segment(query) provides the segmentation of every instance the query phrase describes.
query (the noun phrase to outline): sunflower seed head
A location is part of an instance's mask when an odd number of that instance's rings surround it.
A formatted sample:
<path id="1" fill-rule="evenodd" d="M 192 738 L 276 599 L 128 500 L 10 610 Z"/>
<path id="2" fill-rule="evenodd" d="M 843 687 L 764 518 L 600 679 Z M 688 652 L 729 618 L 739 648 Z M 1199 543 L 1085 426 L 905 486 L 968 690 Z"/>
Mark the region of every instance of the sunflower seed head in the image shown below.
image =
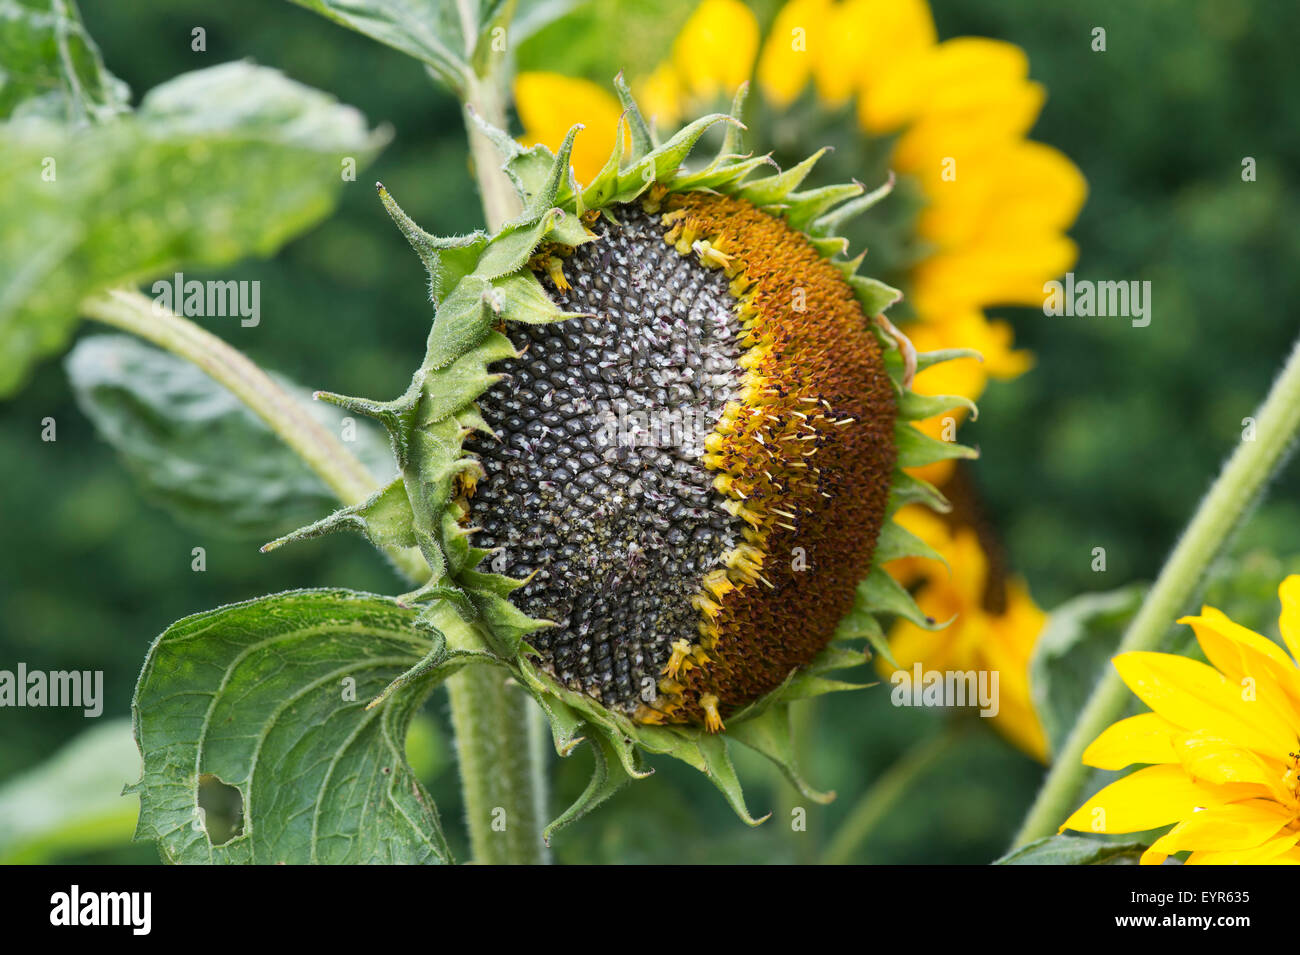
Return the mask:
<path id="1" fill-rule="evenodd" d="M 698 639 L 699 611 L 691 602 L 703 576 L 741 540 L 742 521 L 727 511 L 702 460 L 704 439 L 741 386 L 734 300 L 725 275 L 673 250 L 664 240 L 665 227 L 638 207 L 626 204 L 592 226 L 601 238 L 540 270 L 547 289 L 562 308 L 592 316 L 553 324 L 515 327 L 510 334 L 523 355 L 499 368 L 510 376 L 481 397 L 482 414 L 500 440 L 477 437 L 470 442 L 487 472 L 474 491 L 472 510 L 476 546 L 497 549 L 492 569 L 520 579 L 534 575 L 512 598 L 525 613 L 558 624 L 529 637 L 549 670 L 564 683 L 627 713 L 652 700 L 675 641 Z"/>

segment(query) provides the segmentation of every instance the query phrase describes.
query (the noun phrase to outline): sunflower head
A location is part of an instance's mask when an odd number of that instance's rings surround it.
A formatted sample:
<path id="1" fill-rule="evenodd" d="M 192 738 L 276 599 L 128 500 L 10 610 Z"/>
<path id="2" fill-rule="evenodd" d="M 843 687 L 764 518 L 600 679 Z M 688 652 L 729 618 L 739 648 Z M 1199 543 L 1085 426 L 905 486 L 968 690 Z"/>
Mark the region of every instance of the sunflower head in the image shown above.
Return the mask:
<path id="1" fill-rule="evenodd" d="M 325 399 L 381 420 L 390 432 L 401 476 L 362 505 L 344 509 L 289 538 L 350 527 L 382 546 L 419 547 L 431 580 L 408 600 L 455 606 L 482 636 L 481 658 L 509 669 L 547 711 L 562 756 L 585 737 L 596 747 L 597 779 L 556 825 L 575 819 L 631 776 L 644 775 L 640 751 L 671 753 L 706 772 L 750 822 L 727 752 L 730 737 L 773 758 L 810 797 L 822 798 L 798 779 L 789 745 L 789 701 L 850 686 L 825 674 L 866 660 L 858 638 L 882 646 L 881 612 L 934 627 L 879 564 L 927 549 L 890 519 L 908 501 L 943 506 L 937 491 L 901 470 L 972 452 L 925 437 L 911 424 L 963 401 L 913 394 L 911 374 L 952 354 L 918 356 L 881 314 L 899 293 L 858 273 L 835 226 L 884 198 L 856 184 L 799 190 L 818 155 L 784 172 L 739 151 L 739 112 L 708 115 L 658 143 L 620 80 L 624 113 L 609 160 L 589 183 L 579 187 L 569 166 L 576 126 L 555 155 L 543 145 L 526 149 L 491 129 L 526 211 L 496 233 L 438 239 L 411 222 L 381 187 L 381 198 L 429 269 L 435 315 L 423 362 L 403 396 L 386 402 L 324 394 Z M 689 167 L 687 159 L 707 129 L 725 126 L 721 149 L 709 162 Z"/>

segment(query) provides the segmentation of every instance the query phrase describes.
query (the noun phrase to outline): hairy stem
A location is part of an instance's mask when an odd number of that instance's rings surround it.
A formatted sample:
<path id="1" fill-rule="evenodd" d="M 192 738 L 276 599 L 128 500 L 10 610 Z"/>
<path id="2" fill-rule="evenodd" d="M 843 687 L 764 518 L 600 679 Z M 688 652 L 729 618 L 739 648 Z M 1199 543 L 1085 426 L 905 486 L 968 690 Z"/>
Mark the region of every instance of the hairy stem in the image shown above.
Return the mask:
<path id="1" fill-rule="evenodd" d="M 540 834 L 545 821 L 534 781 L 535 754 L 529 727 L 532 702 L 504 671 L 494 666 L 468 666 L 447 680 L 449 691 L 472 859 L 480 864 L 538 864 L 546 862 L 546 850 Z"/>
<path id="2" fill-rule="evenodd" d="M 133 290 L 115 289 L 93 295 L 81 303 L 81 311 L 87 317 L 131 333 L 192 362 L 235 395 L 317 474 L 345 506 L 362 502 L 376 489 L 377 480 L 362 463 L 294 397 L 286 392 L 266 372 L 227 342 Z M 418 552 L 408 549 L 387 554 L 399 571 L 418 583 L 428 578 L 428 570 Z"/>
<path id="3" fill-rule="evenodd" d="M 519 687 L 507 684 L 500 672 L 491 667 L 466 667 L 447 680 L 471 850 L 475 862 L 534 864 L 548 861 L 541 833 L 546 814 L 547 750 L 539 744 L 541 714 Z M 486 66 L 484 76 L 471 71 L 462 94 L 466 129 L 486 224 L 493 232 L 521 210 L 515 189 L 502 168 L 502 156 L 474 120 L 474 114 L 500 129 L 506 129 L 504 81 L 501 70 L 503 55 L 495 55 Z"/>
<path id="4" fill-rule="evenodd" d="M 1244 438 L 1225 465 L 1175 547 L 1119 645 L 1117 652 L 1156 650 L 1163 635 L 1193 599 L 1205 573 L 1281 463 L 1300 428 L 1300 345 L 1298 341 L 1255 419 L 1253 439 Z M 1113 667 L 1097 685 L 1062 747 L 1012 846 L 1016 847 L 1053 833 L 1075 807 L 1088 769 L 1080 761 L 1084 750 L 1103 730 L 1120 716 L 1131 696 Z"/>
<path id="5" fill-rule="evenodd" d="M 473 119 L 473 113 L 498 128 L 505 129 L 504 94 L 499 84 L 491 80 L 475 77 L 467 85 L 465 105 L 465 123 L 475 178 L 479 186 L 481 202 L 488 230 L 494 231 L 507 221 L 518 215 L 522 210 L 515 188 L 503 170 L 503 160 L 497 148 Z"/>
<path id="6" fill-rule="evenodd" d="M 132 333 L 194 363 L 248 406 L 324 480 L 345 505 L 359 503 L 373 491 L 376 481 L 363 465 L 294 398 L 281 389 L 260 367 L 221 339 L 136 291 L 119 289 L 98 294 L 82 302 L 83 315 Z"/>
<path id="7" fill-rule="evenodd" d="M 859 848 L 877 828 L 880 823 L 898 804 L 907 791 L 916 780 L 939 761 L 967 731 L 964 723 L 951 723 L 945 730 L 913 747 L 876 780 L 850 812 L 823 854 L 823 864 L 835 865 L 850 864 Z"/>

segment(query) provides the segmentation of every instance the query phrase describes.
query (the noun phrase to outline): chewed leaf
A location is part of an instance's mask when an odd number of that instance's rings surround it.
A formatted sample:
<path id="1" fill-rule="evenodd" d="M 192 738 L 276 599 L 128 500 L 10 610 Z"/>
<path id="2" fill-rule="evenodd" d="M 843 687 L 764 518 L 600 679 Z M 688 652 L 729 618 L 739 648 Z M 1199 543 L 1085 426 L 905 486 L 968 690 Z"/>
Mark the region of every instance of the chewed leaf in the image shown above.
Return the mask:
<path id="1" fill-rule="evenodd" d="M 434 684 L 465 659 L 451 653 L 444 664 L 426 670 L 394 690 L 382 704 L 369 710 L 366 705 L 428 654 L 430 641 L 412 626 L 416 612 L 388 598 L 344 590 L 304 590 L 268 596 L 188 617 L 170 626 L 152 645 L 132 701 L 136 737 L 144 762 L 143 778 L 134 788 L 142 802 L 137 837 L 157 840 L 164 858 L 171 862 L 314 863 L 443 863 L 451 861 L 434 804 L 405 761 L 404 742 L 408 724 Z M 211 842 L 198 801 L 199 780 L 211 777 L 238 791 L 244 817 L 237 834 L 219 846 Z"/>

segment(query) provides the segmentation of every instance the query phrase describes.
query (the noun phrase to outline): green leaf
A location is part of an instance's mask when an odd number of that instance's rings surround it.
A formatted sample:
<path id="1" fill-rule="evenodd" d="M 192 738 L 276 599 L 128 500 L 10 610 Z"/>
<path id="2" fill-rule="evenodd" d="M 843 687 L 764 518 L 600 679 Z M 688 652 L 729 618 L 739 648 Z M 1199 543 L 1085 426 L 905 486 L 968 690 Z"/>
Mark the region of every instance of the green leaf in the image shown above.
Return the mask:
<path id="1" fill-rule="evenodd" d="M 469 80 L 472 66 L 483 75 L 494 52 L 494 32 L 508 28 L 515 6 L 514 0 L 290 0 L 297 4 L 425 63 L 437 78 L 454 91 L 462 91 Z"/>
<path id="2" fill-rule="evenodd" d="M 994 864 L 1004 865 L 1136 865 L 1147 846 L 1136 843 L 1118 843 L 1091 837 L 1074 835 L 1053 835 L 1030 843 L 998 859 Z"/>
<path id="3" fill-rule="evenodd" d="M 76 128 L 41 118 L 13 119 L 0 128 L 0 308 L 0 397 L 14 392 L 36 359 L 62 349 L 78 317 L 78 304 L 89 294 L 117 285 L 171 275 L 184 266 L 221 267 L 249 255 L 266 256 L 328 214 L 341 187 L 344 161 L 368 162 L 384 138 L 368 131 L 359 112 L 269 69 L 238 62 L 182 75 L 149 92 L 138 111 L 103 125 Z"/>
<path id="4" fill-rule="evenodd" d="M 290 530 L 337 505 L 333 492 L 238 398 L 190 362 L 123 334 L 83 337 L 64 361 L 76 400 L 103 439 L 115 449 L 147 493 L 183 521 L 208 532 L 265 539 Z M 356 433 L 350 446 L 371 469 L 378 483 L 395 473 L 387 437 L 367 421 L 357 420 L 345 431 L 342 410 L 311 399 L 310 392 L 282 380 L 282 384 L 331 432 L 342 437 Z"/>
<path id="5" fill-rule="evenodd" d="M 123 795 L 123 788 L 139 775 L 140 759 L 132 738 L 130 721 L 125 718 L 101 722 L 80 734 L 44 762 L 7 782 L 0 790 L 0 864 L 28 864 L 48 862 L 62 853 L 127 844 L 139 814 L 137 800 Z"/>
<path id="6" fill-rule="evenodd" d="M 1033 704 L 1047 736 L 1050 752 L 1055 753 L 1070 731 L 1097 681 L 1106 669 L 1129 621 L 1140 605 L 1145 591 L 1142 586 L 1132 586 L 1110 592 L 1081 595 L 1053 609 L 1036 646 L 1030 664 L 1030 685 Z"/>
<path id="7" fill-rule="evenodd" d="M 102 121 L 127 109 L 129 92 L 124 84 L 106 70 L 97 46 L 90 37 L 72 0 L 0 0 L 0 119 L 15 115 L 40 115 L 77 124 Z"/>
<path id="8" fill-rule="evenodd" d="M 151 646 L 132 701 L 136 736 L 144 762 L 143 778 L 134 788 L 142 802 L 137 837 L 155 839 L 166 861 L 241 863 L 443 863 L 451 861 L 434 805 L 406 762 L 404 744 L 407 727 L 434 684 L 464 661 L 453 652 L 444 663 L 399 686 L 380 706 L 365 705 L 428 653 L 432 643 L 412 626 L 417 612 L 387 597 L 342 590 L 303 590 L 267 596 L 188 617 L 172 625 Z M 198 802 L 199 780 L 213 778 L 239 791 L 244 820 L 238 834 L 220 846 L 211 843 Z"/>

